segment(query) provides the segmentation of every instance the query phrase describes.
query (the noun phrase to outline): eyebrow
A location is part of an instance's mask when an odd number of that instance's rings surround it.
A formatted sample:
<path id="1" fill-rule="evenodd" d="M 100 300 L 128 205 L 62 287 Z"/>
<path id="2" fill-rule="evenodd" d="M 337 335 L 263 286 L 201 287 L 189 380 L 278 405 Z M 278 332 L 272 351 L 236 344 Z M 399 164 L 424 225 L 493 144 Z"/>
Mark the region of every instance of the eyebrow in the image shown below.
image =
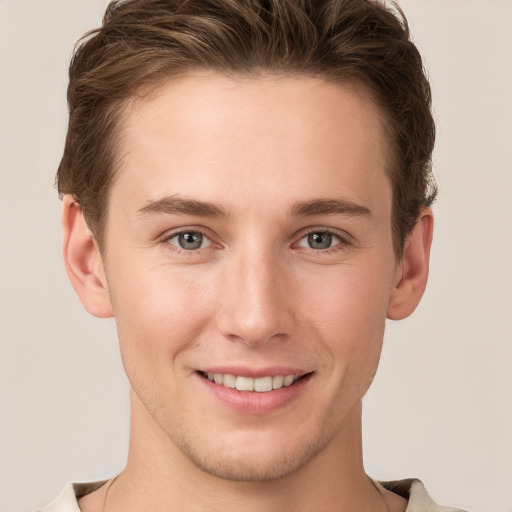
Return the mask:
<path id="1" fill-rule="evenodd" d="M 221 206 L 214 203 L 201 201 L 184 197 L 172 196 L 166 196 L 166 197 L 150 202 L 145 206 L 138 210 L 138 214 L 142 216 L 159 213 L 188 215 L 204 217 L 229 217 L 229 213 Z"/>
<path id="2" fill-rule="evenodd" d="M 371 211 L 366 207 L 358 204 L 349 200 L 341 199 L 317 199 L 305 202 L 298 202 L 293 205 L 290 211 L 291 215 L 305 217 L 309 216 L 322 215 L 340 214 L 348 216 L 356 216 L 371 217 Z"/>
<path id="3" fill-rule="evenodd" d="M 174 196 L 167 196 L 160 199 L 150 202 L 136 212 L 142 216 L 161 213 L 168 214 L 188 215 L 204 217 L 222 217 L 227 218 L 231 216 L 222 206 L 214 203 L 202 201 L 184 197 Z M 290 208 L 290 215 L 304 217 L 319 215 L 329 215 L 340 214 L 348 216 L 371 216 L 370 210 L 366 207 L 345 199 L 334 199 L 319 199 L 303 202 L 297 202 Z"/>

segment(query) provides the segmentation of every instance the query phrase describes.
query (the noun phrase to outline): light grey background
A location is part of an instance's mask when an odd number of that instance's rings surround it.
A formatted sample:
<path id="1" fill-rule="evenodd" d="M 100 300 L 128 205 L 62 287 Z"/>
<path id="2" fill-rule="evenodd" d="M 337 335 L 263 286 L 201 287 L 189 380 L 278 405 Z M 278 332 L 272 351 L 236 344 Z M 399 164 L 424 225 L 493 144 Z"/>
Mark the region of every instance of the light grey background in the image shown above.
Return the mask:
<path id="1" fill-rule="evenodd" d="M 441 191 L 436 209 L 436 230 L 430 282 L 424 301 L 412 318 L 388 326 L 382 364 L 373 387 L 365 400 L 365 459 L 368 472 L 380 480 L 420 476 L 438 502 L 478 512 L 512 512 L 512 239 L 511 235 L 512 195 L 512 2 L 508 0 L 402 0 L 417 43 L 423 53 L 432 81 L 438 130 L 435 168 Z M 65 87 L 68 61 L 74 41 L 87 30 L 99 24 L 106 2 L 101 0 L 0 0 L 0 337 L 0 511 L 25 512 L 51 501 L 67 481 L 100 479 L 111 476 L 124 466 L 128 435 L 127 387 L 119 359 L 113 321 L 93 319 L 83 310 L 66 278 L 60 254 L 59 202 L 51 185 L 63 145 L 66 123 Z"/>

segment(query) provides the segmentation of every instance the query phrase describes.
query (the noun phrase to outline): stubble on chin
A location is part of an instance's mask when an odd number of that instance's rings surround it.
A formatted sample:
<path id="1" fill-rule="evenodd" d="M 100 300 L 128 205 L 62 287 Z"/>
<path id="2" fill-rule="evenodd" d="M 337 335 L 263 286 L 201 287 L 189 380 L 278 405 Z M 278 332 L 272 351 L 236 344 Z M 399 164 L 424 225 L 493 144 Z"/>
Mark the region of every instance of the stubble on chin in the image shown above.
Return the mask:
<path id="1" fill-rule="evenodd" d="M 228 442 L 207 448 L 198 438 L 194 438 L 182 428 L 173 428 L 173 434 L 167 434 L 174 446 L 178 449 L 182 456 L 186 457 L 196 468 L 209 475 L 224 480 L 234 482 L 261 483 L 279 480 L 290 476 L 305 466 L 320 453 L 328 443 L 321 434 L 311 436 L 314 442 L 304 442 L 298 446 L 284 448 L 277 450 L 255 444 L 244 447 L 243 452 L 235 446 L 230 446 Z"/>

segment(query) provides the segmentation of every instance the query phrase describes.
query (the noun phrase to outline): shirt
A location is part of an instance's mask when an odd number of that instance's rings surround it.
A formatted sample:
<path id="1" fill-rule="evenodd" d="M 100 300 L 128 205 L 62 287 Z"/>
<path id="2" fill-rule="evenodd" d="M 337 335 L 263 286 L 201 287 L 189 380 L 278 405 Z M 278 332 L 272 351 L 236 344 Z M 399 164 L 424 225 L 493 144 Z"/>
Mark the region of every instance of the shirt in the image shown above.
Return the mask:
<path id="1" fill-rule="evenodd" d="M 405 512 L 465 512 L 459 509 L 440 506 L 435 503 L 429 495 L 421 481 L 417 479 L 408 479 L 399 481 L 383 482 L 379 482 L 383 487 L 409 500 L 408 505 Z M 106 481 L 89 483 L 72 483 L 68 484 L 53 502 L 39 510 L 39 512 L 81 512 L 78 503 L 78 499 L 93 492 L 106 483 Z"/>

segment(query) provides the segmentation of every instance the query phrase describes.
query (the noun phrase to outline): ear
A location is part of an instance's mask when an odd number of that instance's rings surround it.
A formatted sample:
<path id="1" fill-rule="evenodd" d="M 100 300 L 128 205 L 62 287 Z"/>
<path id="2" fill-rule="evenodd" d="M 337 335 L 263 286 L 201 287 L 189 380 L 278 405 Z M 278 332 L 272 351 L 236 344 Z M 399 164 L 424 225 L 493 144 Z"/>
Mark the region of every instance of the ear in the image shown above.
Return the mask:
<path id="1" fill-rule="evenodd" d="M 66 195 L 63 199 L 62 226 L 63 234 L 63 253 L 67 274 L 75 290 L 86 310 L 94 316 L 102 318 L 112 317 L 113 315 L 102 257 L 96 242 L 85 221 L 80 207 L 71 195 Z"/>
<path id="2" fill-rule="evenodd" d="M 425 290 L 427 282 L 429 269 L 430 250 L 433 236 L 433 215 L 430 208 L 423 208 L 413 230 L 406 239 L 402 256 L 395 278 L 395 283 L 388 306 L 387 317 L 393 320 L 398 320 L 408 317 L 416 308 Z"/>

